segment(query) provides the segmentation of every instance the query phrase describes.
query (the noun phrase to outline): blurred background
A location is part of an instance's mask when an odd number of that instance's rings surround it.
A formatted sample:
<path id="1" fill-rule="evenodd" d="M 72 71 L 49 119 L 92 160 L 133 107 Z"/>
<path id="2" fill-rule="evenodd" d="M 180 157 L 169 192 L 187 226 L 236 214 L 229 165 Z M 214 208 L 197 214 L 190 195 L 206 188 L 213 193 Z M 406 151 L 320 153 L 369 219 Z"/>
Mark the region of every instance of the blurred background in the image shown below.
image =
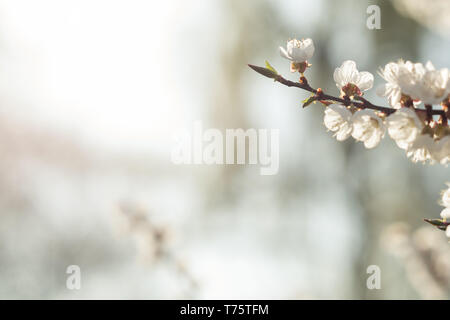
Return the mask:
<path id="1" fill-rule="evenodd" d="M 411 163 L 391 139 L 384 139 L 378 148 L 369 151 L 352 139 L 339 144 L 323 126 L 323 107 L 299 108 L 308 93 L 274 83 L 249 69 L 247 63 L 264 65 L 265 59 L 290 79 L 289 63 L 278 55 L 278 46 L 284 46 L 289 38 L 312 38 L 317 49 L 306 74 L 311 85 L 337 95 L 332 73 L 346 59 L 356 60 L 359 69 L 373 72 L 398 57 L 422 62 L 430 60 L 438 67 L 449 67 L 450 33 L 450 2 L 445 0 L 351 1 L 247 0 L 137 1 L 1 0 L 0 11 L 0 298 L 90 299 L 447 299 L 450 292 L 450 248 L 444 233 L 422 222 L 424 217 L 439 217 L 439 193 L 450 179 L 449 169 L 441 165 L 427 166 Z M 280 162 L 278 175 L 261 176 L 256 165 L 175 165 L 170 160 L 174 133 L 181 128 L 189 128 L 199 119 L 205 128 L 260 128 L 280 130 Z M 374 3 L 381 7 L 381 30 L 368 30 L 366 8 Z M 67 266 L 78 265 L 81 269 L 81 290 L 66 289 Z M 368 265 L 378 265 L 381 270 L 381 290 L 367 290 Z M 378 104 L 386 103 L 371 90 L 366 97 Z M 376 74 L 375 87 L 384 81 Z"/>

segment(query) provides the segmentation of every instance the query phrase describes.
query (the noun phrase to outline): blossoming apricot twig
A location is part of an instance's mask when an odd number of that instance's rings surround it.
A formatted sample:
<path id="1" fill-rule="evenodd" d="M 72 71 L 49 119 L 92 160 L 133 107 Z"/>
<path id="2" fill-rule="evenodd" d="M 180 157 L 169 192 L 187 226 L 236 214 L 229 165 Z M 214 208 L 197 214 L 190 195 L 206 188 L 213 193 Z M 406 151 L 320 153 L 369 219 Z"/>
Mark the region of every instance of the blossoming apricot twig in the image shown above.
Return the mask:
<path id="1" fill-rule="evenodd" d="M 447 165 L 450 161 L 450 128 L 448 122 L 450 118 L 450 72 L 448 68 L 436 69 L 430 61 L 425 64 L 406 61 L 391 62 L 379 70 L 379 74 L 386 82 L 377 89 L 377 94 L 388 99 L 389 107 L 376 105 L 363 97 L 363 92 L 373 88 L 374 77 L 370 72 L 358 70 L 354 61 L 348 60 L 343 62 L 341 66 L 335 69 L 333 76 L 340 93 L 337 97 L 326 93 L 320 88 L 316 89 L 310 86 L 304 74 L 307 69 L 312 66 L 308 61 L 313 56 L 315 49 L 312 39 L 288 40 L 286 48 L 279 47 L 281 56 L 289 60 L 291 72 L 299 72 L 301 76 L 298 82 L 288 80 L 281 76 L 266 60 L 266 68 L 249 64 L 248 66 L 260 74 L 286 86 L 300 88 L 313 94 L 302 103 L 304 108 L 317 101 L 326 106 L 324 113 L 324 125 L 338 141 L 346 140 L 351 136 L 357 141 L 363 142 L 364 146 L 369 149 L 376 147 L 387 133 L 413 162 L 436 163 Z M 450 223 L 446 220 L 450 218 L 450 188 L 443 193 L 442 203 L 446 208 L 441 213 L 442 219 L 424 219 L 429 223 L 446 232 L 446 236 L 450 237 Z M 417 108 L 419 104 L 423 104 L 423 108 Z M 440 105 L 436 110 L 433 105 Z"/>
<path id="2" fill-rule="evenodd" d="M 250 64 L 247 65 L 258 73 L 266 77 L 274 79 L 277 82 L 289 87 L 296 87 L 312 93 L 316 95 L 312 97 L 313 101 L 332 101 L 340 103 L 346 106 L 354 106 L 361 109 L 370 109 L 385 113 L 387 115 L 394 113 L 397 109 L 377 105 L 373 104 L 369 101 L 361 96 L 355 96 L 351 99 L 342 98 L 327 94 L 320 88 L 316 89 L 312 88 L 307 81 L 306 77 L 302 76 L 299 82 L 296 82 L 286 79 L 282 76 L 274 73 L 266 68 Z M 444 110 L 438 110 L 434 109 L 430 111 L 432 115 L 436 115 L 445 116 L 446 114 Z M 415 111 L 419 113 L 427 114 L 427 110 L 423 109 L 414 108 Z"/>

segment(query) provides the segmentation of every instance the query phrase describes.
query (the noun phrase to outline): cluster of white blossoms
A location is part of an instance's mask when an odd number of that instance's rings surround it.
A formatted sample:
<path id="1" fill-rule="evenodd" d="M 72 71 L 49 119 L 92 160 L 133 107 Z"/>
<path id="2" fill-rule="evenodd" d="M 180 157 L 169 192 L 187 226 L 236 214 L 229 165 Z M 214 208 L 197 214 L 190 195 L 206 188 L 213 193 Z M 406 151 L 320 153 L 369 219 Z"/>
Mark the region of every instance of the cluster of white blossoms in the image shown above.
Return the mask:
<path id="1" fill-rule="evenodd" d="M 387 82 L 376 91 L 381 95 L 387 97 L 390 104 L 396 111 L 387 116 L 385 112 L 369 109 L 361 109 L 357 107 L 332 104 L 325 109 L 324 123 L 327 128 L 335 133 L 337 140 L 341 141 L 346 139 L 351 135 L 357 140 L 363 142 L 366 148 L 376 147 L 387 131 L 390 136 L 400 148 L 405 150 L 407 155 L 415 162 L 423 162 L 448 164 L 450 157 L 450 131 L 445 121 L 426 118 L 426 110 L 422 108 L 422 118 L 418 116 L 416 107 L 422 102 L 426 105 L 430 105 L 443 102 L 448 103 L 450 88 L 449 73 L 448 69 L 435 70 L 430 63 L 424 65 L 401 61 L 397 63 L 389 63 L 380 73 Z M 361 96 L 363 91 L 370 89 L 373 85 L 373 76 L 368 72 L 359 72 L 354 61 L 345 61 L 334 73 L 334 77 L 337 87 L 341 89 L 341 96 L 351 97 L 356 95 Z"/>
<path id="2" fill-rule="evenodd" d="M 444 222 L 446 222 L 449 218 L 450 220 L 450 188 L 448 188 L 448 189 L 443 191 L 442 194 L 441 205 L 445 207 L 441 212 L 441 214 L 440 215 Z M 450 238 L 450 226 L 447 226 L 446 229 L 446 236 Z M 450 184 L 446 184 L 449 186 L 450 187 Z"/>
<path id="3" fill-rule="evenodd" d="M 359 110 L 353 113 L 345 106 L 337 104 L 331 104 L 325 110 L 324 123 L 327 128 L 335 133 L 334 135 L 338 141 L 342 141 L 351 136 L 358 141 L 363 141 L 365 148 L 373 148 L 378 145 L 378 144 L 385 133 L 385 125 L 380 117 L 372 110 L 367 109 Z"/>
<path id="4" fill-rule="evenodd" d="M 429 60 L 424 66 L 422 63 L 414 63 L 407 61 L 400 60 L 397 62 L 392 62 L 387 64 L 384 69 L 380 69 L 380 74 L 387 83 L 381 86 L 377 90 L 377 94 L 381 96 L 387 97 L 391 106 L 398 109 L 402 107 L 401 98 L 409 98 L 417 102 L 422 102 L 427 105 L 439 104 L 443 101 L 447 99 L 450 91 L 449 71 L 448 67 L 436 70 Z"/>
<path id="5" fill-rule="evenodd" d="M 424 64 L 401 60 L 396 63 L 389 63 L 380 71 L 380 75 L 386 80 L 386 84 L 379 87 L 377 91 L 378 95 L 386 97 L 393 108 L 398 109 L 394 114 L 388 117 L 389 134 L 397 143 L 399 147 L 406 150 L 408 156 L 415 162 L 423 162 L 447 164 L 450 159 L 450 133 L 447 122 L 447 113 L 450 102 L 450 73 L 448 68 L 435 69 L 431 62 Z M 443 112 L 439 119 L 434 119 L 431 113 L 432 106 L 437 104 L 441 106 Z M 421 120 L 417 115 L 417 108 L 422 102 L 428 110 L 423 110 Z"/>
<path id="6" fill-rule="evenodd" d="M 356 110 L 350 107 L 338 104 L 330 104 L 325 110 L 324 123 L 327 128 L 335 133 L 334 135 L 340 142 L 351 136 L 358 141 L 363 141 L 365 148 L 373 148 L 378 145 L 380 141 L 385 134 L 386 128 L 383 120 L 374 110 L 368 109 L 364 109 Z M 358 72 L 355 61 L 345 61 L 340 68 L 336 68 L 334 75 L 334 79 L 338 88 L 341 90 L 341 95 L 351 97 L 355 95 L 362 95 L 362 92 L 372 88 L 374 79 L 373 75 L 368 72 Z"/>
<path id="7" fill-rule="evenodd" d="M 387 99 L 394 112 L 387 113 L 376 108 L 363 108 L 363 103 L 332 104 L 327 106 L 325 110 L 324 123 L 327 129 L 333 131 L 337 140 L 342 141 L 351 136 L 358 141 L 363 142 L 366 148 L 375 148 L 387 132 L 400 148 L 405 150 L 408 157 L 415 162 L 447 164 L 450 160 L 450 130 L 448 126 L 446 114 L 450 105 L 450 72 L 448 68 L 436 69 L 430 61 L 425 64 L 401 61 L 388 63 L 384 68 L 380 69 L 380 75 L 387 82 L 377 89 L 377 94 Z M 355 61 L 347 60 L 339 67 L 335 69 L 334 78 L 336 85 L 340 90 L 340 98 L 349 99 L 362 96 L 363 92 L 373 88 L 374 76 L 368 71 L 358 71 Z M 311 39 L 295 40 L 288 41 L 286 49 L 280 47 L 280 54 L 291 61 L 291 71 L 298 71 L 302 74 L 311 65 L 307 62 L 314 55 L 314 45 Z M 437 113 L 433 112 L 432 105 L 441 105 L 440 119 L 436 119 Z M 425 105 L 421 109 L 420 104 Z"/>

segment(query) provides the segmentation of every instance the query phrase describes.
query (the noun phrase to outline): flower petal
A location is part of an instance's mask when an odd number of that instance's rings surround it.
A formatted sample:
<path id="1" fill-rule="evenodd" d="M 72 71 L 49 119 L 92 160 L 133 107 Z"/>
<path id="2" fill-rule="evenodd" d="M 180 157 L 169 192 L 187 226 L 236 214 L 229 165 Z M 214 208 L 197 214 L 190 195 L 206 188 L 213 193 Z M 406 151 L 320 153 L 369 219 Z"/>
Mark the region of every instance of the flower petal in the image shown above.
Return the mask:
<path id="1" fill-rule="evenodd" d="M 333 75 L 333 78 L 336 84 L 336 86 L 340 89 L 344 86 L 346 85 L 344 83 L 343 85 L 343 80 L 341 74 L 341 70 L 340 68 L 336 68 Z"/>
<path id="2" fill-rule="evenodd" d="M 371 89 L 373 85 L 374 80 L 374 76 L 369 72 L 365 71 L 359 73 L 359 80 L 356 84 L 361 91 L 365 91 Z"/>
<path id="3" fill-rule="evenodd" d="M 358 71 L 356 67 L 356 63 L 355 62 L 351 60 L 346 60 L 348 61 L 344 61 L 341 67 L 341 76 L 346 83 L 350 83 L 357 84 L 354 82 L 357 82 L 358 78 Z"/>
<path id="4" fill-rule="evenodd" d="M 335 133 L 334 135 L 338 141 L 342 141 L 346 139 L 350 136 L 353 129 L 352 123 L 350 122 L 352 114 L 344 105 L 333 104 L 328 106 L 325 110 L 324 123 L 328 130 L 334 131 Z"/>
<path id="5" fill-rule="evenodd" d="M 381 97 L 384 97 L 388 95 L 389 89 L 387 84 L 381 84 L 383 85 L 378 86 L 376 90 L 376 94 Z"/>
<path id="6" fill-rule="evenodd" d="M 302 43 L 304 50 L 305 56 L 306 54 L 306 60 L 310 59 L 313 55 L 315 50 L 314 44 L 312 40 L 313 39 L 308 38 L 304 40 L 303 39 Z"/>
<path id="7" fill-rule="evenodd" d="M 379 144 L 381 140 L 381 136 L 375 133 L 370 137 L 370 138 L 364 141 L 364 145 L 367 149 L 371 149 L 375 147 Z"/>
<path id="8" fill-rule="evenodd" d="M 280 55 L 285 58 L 289 60 L 293 60 L 292 59 L 284 48 L 280 46 L 279 49 Z"/>
<path id="9" fill-rule="evenodd" d="M 446 208 L 442 210 L 440 214 L 441 218 L 444 219 L 450 219 L 450 208 Z"/>
<path id="10" fill-rule="evenodd" d="M 336 68 L 333 76 L 337 86 L 340 89 L 349 83 L 353 83 L 354 85 L 358 81 L 359 73 L 357 69 L 356 68 L 356 64 L 355 62 L 351 60 L 347 60 L 342 63 L 341 67 Z"/>

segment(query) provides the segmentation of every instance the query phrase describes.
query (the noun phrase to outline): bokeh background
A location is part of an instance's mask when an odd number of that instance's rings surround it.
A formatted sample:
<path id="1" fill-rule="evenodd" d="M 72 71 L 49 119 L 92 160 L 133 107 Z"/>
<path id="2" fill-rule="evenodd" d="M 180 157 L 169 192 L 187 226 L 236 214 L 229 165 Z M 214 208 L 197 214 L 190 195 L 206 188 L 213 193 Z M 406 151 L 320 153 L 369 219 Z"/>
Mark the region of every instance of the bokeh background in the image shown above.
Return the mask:
<path id="1" fill-rule="evenodd" d="M 307 75 L 311 84 L 337 94 L 331 72 L 346 59 L 356 60 L 360 70 L 372 71 L 398 58 L 424 62 L 429 59 L 438 67 L 450 67 L 450 2 L 445 0 L 352 1 L 248 0 L 137 1 L 1 0 L 0 11 L 0 298 L 85 299 L 177 299 L 181 298 L 208 299 L 447 299 L 450 291 L 450 247 L 444 234 L 421 221 L 425 217 L 439 217 L 439 193 L 450 179 L 449 169 L 439 165 L 427 166 L 411 163 L 391 139 L 385 139 L 374 151 L 352 141 L 338 143 L 323 126 L 323 109 L 319 104 L 306 109 L 299 108 L 306 92 L 277 84 L 248 69 L 247 63 L 262 65 L 266 59 L 287 78 L 296 79 L 289 72 L 289 63 L 280 57 L 277 50 L 290 38 L 312 37 L 317 48 Z M 181 128 L 191 128 L 195 120 L 201 120 L 205 128 L 255 128 L 280 129 L 280 172 L 273 176 L 259 176 L 259 165 L 175 165 L 170 161 L 174 133 Z M 81 269 L 81 290 L 66 289 L 66 267 L 77 264 Z M 381 30 L 368 30 L 366 8 L 373 3 L 381 7 Z M 367 266 L 378 265 L 381 270 L 381 290 L 367 290 Z M 377 103 L 386 103 L 372 91 L 366 96 Z M 376 75 L 375 87 L 383 81 Z"/>

